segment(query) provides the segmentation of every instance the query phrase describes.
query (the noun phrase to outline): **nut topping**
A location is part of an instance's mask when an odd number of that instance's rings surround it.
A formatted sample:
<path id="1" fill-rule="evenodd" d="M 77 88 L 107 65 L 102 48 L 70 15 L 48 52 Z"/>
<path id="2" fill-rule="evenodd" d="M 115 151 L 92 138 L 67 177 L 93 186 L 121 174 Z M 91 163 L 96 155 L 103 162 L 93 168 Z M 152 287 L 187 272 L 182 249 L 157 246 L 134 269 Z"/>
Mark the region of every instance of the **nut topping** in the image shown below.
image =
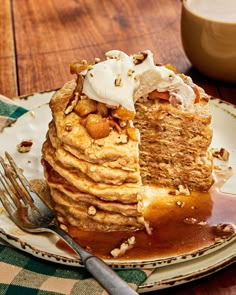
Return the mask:
<path id="1" fill-rule="evenodd" d="M 135 243 L 135 237 L 133 236 L 129 238 L 126 241 L 121 244 L 119 248 L 116 248 L 111 251 L 111 255 L 116 258 L 117 257 L 119 257 L 125 254 L 126 252 L 127 251 L 133 248 Z"/>
<path id="2" fill-rule="evenodd" d="M 143 53 L 133 54 L 133 61 L 135 65 L 141 64 L 147 57 L 147 53 L 141 52 Z"/>
<path id="3" fill-rule="evenodd" d="M 135 81 L 139 81 L 141 78 L 141 76 L 139 75 L 137 75 L 134 77 Z"/>
<path id="4" fill-rule="evenodd" d="M 31 140 L 22 140 L 20 144 L 17 145 L 17 150 L 21 153 L 29 152 L 30 151 L 33 144 L 33 141 Z"/>
<path id="5" fill-rule="evenodd" d="M 185 206 L 185 202 L 179 201 L 176 202 L 177 206 L 181 208 Z"/>
<path id="6" fill-rule="evenodd" d="M 78 75 L 77 78 L 76 82 L 77 82 L 76 86 L 70 99 L 66 107 L 64 112 L 66 115 L 73 111 L 73 110 L 77 103 L 79 99 L 79 95 L 83 92 L 82 91 L 84 79 L 82 75 Z"/>
<path id="7" fill-rule="evenodd" d="M 72 112 L 78 101 L 79 94 L 76 92 L 72 97 L 69 102 L 66 108 L 64 113 L 66 114 L 64 115 L 67 115 Z"/>
<path id="8" fill-rule="evenodd" d="M 73 74 L 78 74 L 82 72 L 83 71 L 88 69 L 88 64 L 86 60 L 81 60 L 83 61 L 71 63 L 70 66 L 70 73 Z"/>
<path id="9" fill-rule="evenodd" d="M 87 210 L 88 215 L 93 216 L 97 215 L 96 214 L 96 208 L 93 206 L 89 206 L 88 211 Z"/>
<path id="10" fill-rule="evenodd" d="M 127 74 L 129 75 L 127 76 L 132 76 L 135 71 L 133 69 L 129 69 Z"/>
<path id="11" fill-rule="evenodd" d="M 176 195 L 181 195 L 179 194 L 184 195 L 190 195 L 190 193 L 189 189 L 187 185 L 179 185 L 178 188 L 178 190 L 176 190 Z"/>
<path id="12" fill-rule="evenodd" d="M 213 157 L 215 157 L 223 161 L 228 161 L 229 159 L 229 153 L 226 149 L 222 148 L 218 149 L 212 149 L 212 153 Z"/>
<path id="13" fill-rule="evenodd" d="M 128 138 L 126 134 L 121 134 L 117 137 L 116 142 L 118 144 L 124 144 L 128 142 Z"/>
<path id="14" fill-rule="evenodd" d="M 122 86 L 122 81 L 120 76 L 118 76 L 115 80 L 115 86 L 120 87 Z"/>
<path id="15" fill-rule="evenodd" d="M 73 128 L 71 123 L 67 123 L 65 126 L 65 130 L 68 132 L 72 131 Z"/>
<path id="16" fill-rule="evenodd" d="M 97 57 L 97 58 L 94 59 L 95 63 L 99 63 L 101 60 L 101 59 Z"/>
<path id="17" fill-rule="evenodd" d="M 187 224 L 196 224 L 197 223 L 197 219 L 192 217 L 188 217 L 184 219 L 184 223 Z"/>
<path id="18" fill-rule="evenodd" d="M 234 234 L 235 230 L 233 226 L 230 224 L 218 224 L 216 227 L 216 231 L 220 233 L 230 234 Z"/>

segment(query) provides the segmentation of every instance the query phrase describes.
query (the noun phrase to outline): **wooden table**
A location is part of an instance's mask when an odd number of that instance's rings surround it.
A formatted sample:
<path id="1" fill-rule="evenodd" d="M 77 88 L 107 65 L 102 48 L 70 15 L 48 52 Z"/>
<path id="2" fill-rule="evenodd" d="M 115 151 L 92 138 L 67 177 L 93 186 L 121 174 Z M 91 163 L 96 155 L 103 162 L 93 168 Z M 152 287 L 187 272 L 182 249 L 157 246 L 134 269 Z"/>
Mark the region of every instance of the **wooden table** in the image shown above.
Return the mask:
<path id="1" fill-rule="evenodd" d="M 156 62 L 165 63 L 173 63 L 180 71 L 188 74 L 211 95 L 236 104 L 236 86 L 211 80 L 198 73 L 191 65 L 184 53 L 181 45 L 180 28 L 181 2 L 176 0 L 76 0 L 0 0 L 0 93 L 11 98 L 17 96 L 61 87 L 69 79 L 75 78 L 69 73 L 69 63 L 78 60 L 84 59 L 91 60 L 95 57 L 102 57 L 106 51 L 113 49 L 119 49 L 129 53 L 134 53 L 149 48 L 154 54 Z M 208 294 L 236 294 L 236 263 L 219 272 L 206 278 L 181 286 L 157 292 L 154 294 L 197 294 L 201 295 Z"/>

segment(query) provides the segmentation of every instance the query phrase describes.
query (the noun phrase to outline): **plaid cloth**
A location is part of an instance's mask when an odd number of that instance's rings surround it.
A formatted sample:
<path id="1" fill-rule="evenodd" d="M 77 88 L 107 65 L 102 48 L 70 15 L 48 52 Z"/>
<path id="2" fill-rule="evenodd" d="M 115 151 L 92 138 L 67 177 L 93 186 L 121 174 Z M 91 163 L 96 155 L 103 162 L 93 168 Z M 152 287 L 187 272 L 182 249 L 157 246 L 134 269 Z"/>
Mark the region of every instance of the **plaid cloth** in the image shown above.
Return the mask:
<path id="1" fill-rule="evenodd" d="M 94 295 L 103 295 L 108 294 L 103 289 L 91 276 L 84 268 L 74 267 L 55 263 L 39 259 L 28 253 L 22 252 L 7 245 L 0 244 L 0 295 L 4 294 L 15 295 L 19 294 L 30 295 L 55 295 L 59 294 Z M 14 121 L 28 110 L 19 106 L 13 101 L 6 98 L 0 95 L 0 132 L 5 127 Z M 151 270 L 132 269 L 123 269 L 116 272 L 135 289 L 144 282 L 151 273 Z"/>
<path id="2" fill-rule="evenodd" d="M 57 264 L 52 262 L 42 260 L 24 252 L 2 245 L 0 245 L 0 295 L 4 294 L 15 295 L 20 294 L 26 295 L 30 294 L 47 295 L 65 294 L 78 295 L 103 295 L 107 294 L 102 288 L 91 276 L 84 268 L 78 268 L 70 266 Z M 135 289 L 140 284 L 146 280 L 147 275 L 144 271 L 137 269 L 133 270 L 120 270 L 116 272 Z"/>
<path id="3" fill-rule="evenodd" d="M 29 110 L 26 110 L 26 109 L 16 105 L 13 101 L 1 95 L 0 96 L 0 131 L 5 127 L 9 125 L 19 117 Z"/>

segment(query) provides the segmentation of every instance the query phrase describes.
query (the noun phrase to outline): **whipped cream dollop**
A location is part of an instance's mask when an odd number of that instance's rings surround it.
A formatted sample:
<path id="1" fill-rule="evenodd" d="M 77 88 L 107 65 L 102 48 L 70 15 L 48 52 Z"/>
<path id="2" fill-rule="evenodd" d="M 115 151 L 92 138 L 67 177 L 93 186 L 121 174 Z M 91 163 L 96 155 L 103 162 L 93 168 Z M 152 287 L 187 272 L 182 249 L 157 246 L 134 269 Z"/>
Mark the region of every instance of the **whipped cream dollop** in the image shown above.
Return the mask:
<path id="1" fill-rule="evenodd" d="M 144 59 L 136 63 L 133 56 L 130 56 L 123 52 L 118 50 L 113 50 L 106 53 L 105 55 L 107 59 L 96 64 L 91 69 L 86 72 L 83 88 L 83 93 L 92 99 L 106 104 L 112 106 L 116 106 L 121 105 L 128 110 L 135 111 L 134 103 L 139 98 L 155 90 L 159 92 L 164 92 L 168 91 L 170 95 L 170 103 L 176 104 L 184 108 L 189 108 L 194 102 L 195 98 L 195 94 L 191 86 L 185 83 L 182 78 L 164 66 L 155 66 L 152 52 L 148 50 L 142 52 Z"/>

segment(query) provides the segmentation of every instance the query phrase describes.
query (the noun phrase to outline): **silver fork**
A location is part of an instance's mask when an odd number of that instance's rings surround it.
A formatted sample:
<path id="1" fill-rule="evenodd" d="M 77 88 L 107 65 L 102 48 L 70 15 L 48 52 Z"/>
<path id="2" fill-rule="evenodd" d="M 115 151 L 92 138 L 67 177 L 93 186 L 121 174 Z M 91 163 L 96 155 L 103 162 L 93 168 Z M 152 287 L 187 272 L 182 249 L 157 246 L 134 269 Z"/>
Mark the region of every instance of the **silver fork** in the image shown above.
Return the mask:
<path id="1" fill-rule="evenodd" d="M 24 176 L 21 170 L 17 165 L 9 153 L 5 152 L 8 163 L 0 156 L 0 162 L 3 168 L 4 174 L 0 169 L 0 180 L 2 187 L 0 190 L 0 198 L 3 205 L 10 217 L 16 225 L 25 231 L 33 233 L 45 232 L 47 231 L 55 233 L 61 237 L 80 257 L 82 262 L 85 267 L 109 294 L 114 295 L 131 295 L 138 294 L 110 268 L 107 264 L 97 257 L 88 252 L 76 242 L 64 231 L 56 225 L 54 213 L 31 187 L 30 183 Z"/>

